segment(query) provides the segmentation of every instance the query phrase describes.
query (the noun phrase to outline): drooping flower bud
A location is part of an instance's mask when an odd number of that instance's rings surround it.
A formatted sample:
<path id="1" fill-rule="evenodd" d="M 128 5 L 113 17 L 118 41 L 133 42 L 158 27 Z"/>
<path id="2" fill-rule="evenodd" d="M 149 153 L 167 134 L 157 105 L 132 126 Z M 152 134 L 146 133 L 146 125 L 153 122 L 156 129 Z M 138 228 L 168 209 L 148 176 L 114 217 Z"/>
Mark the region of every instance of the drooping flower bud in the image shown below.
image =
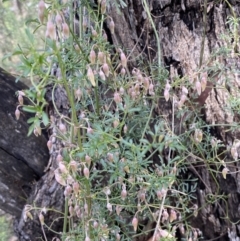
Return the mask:
<path id="1" fill-rule="evenodd" d="M 169 220 L 171 222 L 175 221 L 177 218 L 177 214 L 175 210 L 171 209 L 170 211 L 170 215 Z"/>
<path id="2" fill-rule="evenodd" d="M 135 233 L 137 230 L 138 224 L 138 220 L 135 216 L 132 221 L 132 223 Z"/>
<path id="3" fill-rule="evenodd" d="M 226 176 L 229 171 L 229 169 L 225 167 L 224 167 L 222 171 L 223 178 L 226 179 Z"/>
<path id="4" fill-rule="evenodd" d="M 51 150 L 52 146 L 52 141 L 50 140 L 48 140 L 47 145 L 48 149 Z"/>
<path id="5" fill-rule="evenodd" d="M 126 68 L 127 66 L 127 59 L 124 53 L 123 52 L 122 50 L 120 55 L 121 63 L 121 64 L 123 68 Z"/>
<path id="6" fill-rule="evenodd" d="M 97 37 L 98 35 L 96 30 L 91 26 L 91 30 L 92 34 L 93 37 Z"/>
<path id="7" fill-rule="evenodd" d="M 109 76 L 109 67 L 107 63 L 104 63 L 102 67 L 103 71 L 108 78 Z"/>
<path id="8" fill-rule="evenodd" d="M 119 120 L 114 120 L 113 125 L 114 128 L 117 128 L 119 124 Z"/>
<path id="9" fill-rule="evenodd" d="M 52 23 L 53 22 L 49 20 L 47 23 L 47 27 L 46 34 L 48 36 L 53 40 L 57 39 L 56 38 L 56 34 L 55 25 Z"/>
<path id="10" fill-rule="evenodd" d="M 101 14 L 105 14 L 106 12 L 106 0 L 102 0 L 101 3 Z"/>
<path id="11" fill-rule="evenodd" d="M 65 21 L 62 25 L 62 28 L 63 34 L 67 40 L 68 37 L 69 39 L 69 32 L 70 34 L 69 28 L 66 22 Z"/>
<path id="12" fill-rule="evenodd" d="M 126 72 L 125 68 L 121 68 L 121 69 L 120 73 L 123 78 L 124 76 L 126 73 Z"/>
<path id="13" fill-rule="evenodd" d="M 66 128 L 65 124 L 61 123 L 59 125 L 59 129 L 64 135 L 66 132 Z"/>
<path id="14" fill-rule="evenodd" d="M 98 54 L 98 61 L 101 65 L 102 64 L 105 62 L 105 54 L 101 51 L 99 51 Z"/>
<path id="15" fill-rule="evenodd" d="M 19 120 L 20 116 L 20 112 L 18 108 L 15 110 L 15 114 L 16 120 Z"/>
<path id="16" fill-rule="evenodd" d="M 44 217 L 42 213 L 43 212 L 40 212 L 39 217 L 39 218 L 41 225 L 44 225 Z"/>
<path id="17" fill-rule="evenodd" d="M 201 84 L 198 79 L 195 83 L 195 89 L 196 89 L 199 96 L 200 96 L 202 91 L 201 88 L 202 90 Z"/>
<path id="18" fill-rule="evenodd" d="M 80 186 L 78 182 L 74 182 L 73 185 L 73 190 L 75 194 L 79 194 L 78 193 L 80 189 Z"/>
<path id="19" fill-rule="evenodd" d="M 203 135 L 202 131 L 199 129 L 195 129 L 194 136 L 194 140 L 198 143 L 200 143 L 202 141 Z"/>
<path id="20" fill-rule="evenodd" d="M 121 192 L 121 199 L 124 200 L 125 200 L 127 196 L 127 192 L 126 189 L 123 189 Z"/>
<path id="21" fill-rule="evenodd" d="M 114 98 L 113 98 L 116 103 L 117 104 L 122 103 L 122 99 L 119 93 L 117 92 L 114 93 Z"/>
<path id="22" fill-rule="evenodd" d="M 43 0 L 40 0 L 39 4 L 38 5 L 38 17 L 40 22 L 43 23 L 44 19 L 44 13 L 46 6 L 45 8 L 45 4 Z"/>
<path id="23" fill-rule="evenodd" d="M 96 54 L 94 50 L 93 49 L 90 51 L 89 60 L 91 64 L 95 64 L 96 60 Z"/>
<path id="24" fill-rule="evenodd" d="M 111 34 L 114 34 L 115 24 L 112 18 L 111 19 L 109 23 L 109 27 Z"/>
<path id="25" fill-rule="evenodd" d="M 101 80 L 105 81 L 106 79 L 104 72 L 100 69 L 99 74 L 99 75 L 101 79 Z"/>
<path id="26" fill-rule="evenodd" d="M 58 27 L 62 26 L 62 18 L 60 14 L 58 13 L 55 18 L 55 21 Z"/>
<path id="27" fill-rule="evenodd" d="M 85 166 L 83 172 L 85 177 L 88 179 L 89 179 L 89 169 L 86 167 Z"/>
<path id="28" fill-rule="evenodd" d="M 112 204 L 108 202 L 107 205 L 107 209 L 110 211 L 108 212 L 112 212 Z"/>
<path id="29" fill-rule="evenodd" d="M 94 74 L 91 67 L 89 65 L 88 67 L 87 76 L 91 83 L 94 88 L 96 85 Z"/>

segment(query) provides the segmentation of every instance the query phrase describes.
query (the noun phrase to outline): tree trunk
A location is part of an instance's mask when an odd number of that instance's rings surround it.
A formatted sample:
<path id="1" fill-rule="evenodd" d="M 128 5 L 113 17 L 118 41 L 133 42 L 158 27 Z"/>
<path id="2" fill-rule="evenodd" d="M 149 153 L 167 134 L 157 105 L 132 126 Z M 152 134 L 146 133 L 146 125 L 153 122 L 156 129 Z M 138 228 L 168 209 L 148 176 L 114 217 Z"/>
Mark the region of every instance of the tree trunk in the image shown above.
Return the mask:
<path id="1" fill-rule="evenodd" d="M 169 72 L 170 84 L 177 78 L 182 78 L 182 83 L 193 83 L 205 76 L 208 80 L 208 88 L 198 98 L 195 92 L 189 94 L 189 112 L 194 110 L 201 112 L 198 117 L 207 122 L 208 130 L 214 138 L 222 142 L 221 152 L 216 155 L 212 163 L 208 161 L 208 155 L 199 157 L 193 154 L 187 158 L 188 174 L 198 178 L 197 190 L 194 194 L 197 200 L 192 202 L 192 206 L 199 208 L 198 214 L 188 220 L 193 228 L 200 229 L 205 240 L 234 240 L 240 230 L 238 222 L 240 218 L 239 205 L 239 194 L 240 190 L 237 171 L 239 167 L 230 155 L 229 148 L 236 138 L 240 139 L 238 128 L 230 129 L 230 126 L 235 126 L 239 119 L 238 112 L 230 111 L 228 101 L 231 95 L 238 97 L 239 80 L 236 70 L 238 66 L 238 58 L 236 53 L 239 49 L 238 42 L 238 34 L 235 30 L 235 37 L 230 39 L 222 39 L 221 34 L 230 35 L 229 26 L 226 22 L 228 16 L 238 15 L 240 5 L 235 1 L 231 1 L 232 6 L 228 2 L 186 1 L 148 1 L 149 7 L 160 42 L 161 50 L 157 48 L 158 43 L 154 29 L 141 0 L 126 0 L 127 7 L 121 9 L 120 14 L 113 5 L 108 9 L 108 13 L 115 22 L 115 34 L 110 37 L 114 45 L 131 51 L 129 62 L 134 67 L 140 67 L 140 55 L 142 62 L 147 62 L 156 65 L 157 59 L 157 53 L 161 52 L 161 63 Z M 54 145 L 51 155 L 51 166 L 47 173 L 37 184 L 34 192 L 29 200 L 30 205 L 36 203 L 38 207 L 49 207 L 63 213 L 64 200 L 63 190 L 54 177 L 54 171 L 57 167 L 56 158 L 58 151 L 64 144 L 57 140 Z M 42 236 L 42 228 L 38 219 L 39 211 L 33 213 L 34 221 L 25 222 L 23 216 L 17 228 L 22 240 L 36 240 L 36 237 Z M 62 230 L 62 223 L 59 219 L 61 215 L 49 210 L 45 216 L 46 225 L 50 225 L 54 221 L 54 228 L 57 232 Z M 60 88 L 54 98 L 59 102 L 58 107 L 67 115 L 68 107 L 64 91 Z M 190 129 L 194 122 L 187 123 L 187 113 L 175 126 L 181 130 L 175 130 L 175 133 L 181 134 Z M 224 47 L 230 47 L 234 44 L 233 53 L 222 55 L 215 53 Z M 44 232 L 49 240 L 55 235 L 44 227 Z M 59 119 L 52 108 L 51 113 L 55 118 L 55 124 L 59 125 Z M 180 88 L 175 87 L 175 100 L 179 99 Z M 225 167 L 230 170 L 225 179 L 221 172 Z M 163 112 L 163 105 L 158 105 L 159 115 Z M 185 236 L 179 230 L 178 237 Z M 225 160 L 224 164 L 218 160 Z M 106 32 L 110 33 L 106 26 Z M 213 147 L 207 147 L 211 151 Z M 179 128 L 180 124 L 184 127 Z M 53 137 L 55 132 L 52 130 Z"/>
<path id="2" fill-rule="evenodd" d="M 47 141 L 45 137 L 43 136 L 38 137 L 34 136 L 27 137 L 28 129 L 29 127 L 27 121 L 31 116 L 25 113 L 21 115 L 19 120 L 16 120 L 15 113 L 17 105 L 17 99 L 16 92 L 19 90 L 26 89 L 26 86 L 22 83 L 20 81 L 16 83 L 15 78 L 0 68 L 0 117 L 1 121 L 0 130 L 0 191 L 1 189 L 0 198 L 0 205 L 1 209 L 19 218 L 24 205 L 32 188 L 34 182 L 38 180 L 43 175 L 44 169 L 47 165 L 48 161 L 48 150 L 46 145 Z"/>

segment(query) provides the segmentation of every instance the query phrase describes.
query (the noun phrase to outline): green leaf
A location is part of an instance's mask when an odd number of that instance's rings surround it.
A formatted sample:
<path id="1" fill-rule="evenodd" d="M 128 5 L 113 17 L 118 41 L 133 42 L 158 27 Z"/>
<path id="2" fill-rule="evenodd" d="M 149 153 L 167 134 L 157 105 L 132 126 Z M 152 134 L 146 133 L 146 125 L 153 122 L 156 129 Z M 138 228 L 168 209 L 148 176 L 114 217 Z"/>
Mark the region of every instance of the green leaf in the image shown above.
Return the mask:
<path id="1" fill-rule="evenodd" d="M 29 128 L 27 136 L 30 136 L 32 133 L 34 129 L 35 125 L 34 122 Z"/>
<path id="2" fill-rule="evenodd" d="M 31 106 L 23 106 L 23 110 L 27 112 L 34 113 L 36 113 L 38 111 L 37 107 Z"/>
<path id="3" fill-rule="evenodd" d="M 29 124 L 30 124 L 34 122 L 36 118 L 34 117 L 30 118 L 27 120 L 28 125 Z"/>
<path id="4" fill-rule="evenodd" d="M 28 39 L 32 45 L 34 42 L 34 35 L 32 34 L 28 28 L 26 28 L 25 31 L 26 34 Z"/>
<path id="5" fill-rule="evenodd" d="M 49 124 L 49 120 L 48 116 L 44 111 L 42 114 L 42 120 L 44 125 L 47 126 Z"/>

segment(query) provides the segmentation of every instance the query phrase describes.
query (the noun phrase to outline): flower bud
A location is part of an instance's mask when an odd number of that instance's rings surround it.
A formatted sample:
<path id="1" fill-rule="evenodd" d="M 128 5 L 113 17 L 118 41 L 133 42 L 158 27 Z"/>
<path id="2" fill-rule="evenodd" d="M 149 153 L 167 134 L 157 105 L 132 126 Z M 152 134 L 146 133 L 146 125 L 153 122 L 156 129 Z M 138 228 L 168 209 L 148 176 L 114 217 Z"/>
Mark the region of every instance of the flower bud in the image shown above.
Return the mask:
<path id="1" fill-rule="evenodd" d="M 97 229 L 99 225 L 97 221 L 94 221 L 93 226 L 96 230 Z"/>
<path id="2" fill-rule="evenodd" d="M 66 131 L 66 127 L 65 124 L 61 123 L 59 125 L 59 130 L 64 134 L 65 134 L 67 130 Z"/>
<path id="3" fill-rule="evenodd" d="M 113 154 L 111 153 L 107 153 L 107 159 L 111 162 L 113 162 L 114 158 Z"/>
<path id="4" fill-rule="evenodd" d="M 162 213 L 162 222 L 167 221 L 169 217 L 169 215 L 166 209 L 164 209 Z"/>
<path id="5" fill-rule="evenodd" d="M 119 124 L 119 121 L 118 120 L 114 120 L 113 125 L 114 128 L 117 128 Z"/>
<path id="6" fill-rule="evenodd" d="M 51 22 L 53 21 L 48 21 L 47 24 L 47 28 L 46 35 L 48 36 L 53 40 L 57 39 L 56 38 L 56 36 L 55 25 Z"/>
<path id="7" fill-rule="evenodd" d="M 62 18 L 59 13 L 58 13 L 55 18 L 55 21 L 58 27 L 62 26 Z"/>
<path id="8" fill-rule="evenodd" d="M 201 95 L 201 90 L 202 92 L 201 87 L 202 89 L 201 84 L 198 79 L 195 83 L 195 89 L 196 89 L 199 96 Z"/>
<path id="9" fill-rule="evenodd" d="M 43 212 L 40 212 L 39 217 L 39 218 L 41 225 L 44 225 L 44 217 L 42 213 Z"/>
<path id="10" fill-rule="evenodd" d="M 171 209 L 170 214 L 169 221 L 172 222 L 176 220 L 177 218 L 177 214 L 175 210 Z"/>
<path id="11" fill-rule="evenodd" d="M 123 130 L 125 134 L 127 133 L 128 129 L 127 125 L 124 125 L 124 126 Z"/>
<path id="12" fill-rule="evenodd" d="M 75 90 L 75 97 L 79 102 L 82 96 L 82 92 L 80 88 L 79 88 Z"/>
<path id="13" fill-rule="evenodd" d="M 63 160 L 63 158 L 61 154 L 58 154 L 56 159 L 58 163 L 59 162 L 62 162 Z"/>
<path id="14" fill-rule="evenodd" d="M 66 39 L 69 38 L 69 31 L 70 33 L 69 28 L 66 22 L 64 22 L 62 26 L 63 35 L 64 35 Z"/>
<path id="15" fill-rule="evenodd" d="M 122 99 L 119 93 L 117 92 L 114 93 L 114 98 L 113 98 L 117 105 L 118 104 L 122 102 Z"/>
<path id="16" fill-rule="evenodd" d="M 120 73 L 122 77 L 125 76 L 126 72 L 125 68 L 121 68 L 121 69 Z"/>
<path id="17" fill-rule="evenodd" d="M 47 145 L 48 149 L 51 150 L 52 146 L 52 141 L 50 140 L 48 140 Z"/>
<path id="18" fill-rule="evenodd" d="M 15 114 L 16 120 L 19 120 L 20 116 L 20 112 L 18 108 L 15 110 Z"/>
<path id="19" fill-rule="evenodd" d="M 96 54 L 94 50 L 93 49 L 90 51 L 89 60 L 91 64 L 95 64 L 96 58 Z"/>
<path id="20" fill-rule="evenodd" d="M 20 105 L 23 105 L 23 96 L 19 94 L 18 97 L 18 101 Z"/>
<path id="21" fill-rule="evenodd" d="M 91 26 L 91 30 L 92 34 L 93 37 L 97 37 L 98 35 L 96 30 Z"/>
<path id="22" fill-rule="evenodd" d="M 67 174 L 68 172 L 64 163 L 63 162 L 59 162 L 58 165 L 61 172 L 62 173 Z"/>
<path id="23" fill-rule="evenodd" d="M 116 212 L 119 217 L 121 210 L 122 212 L 122 207 L 118 205 L 116 207 Z"/>
<path id="24" fill-rule="evenodd" d="M 91 241 L 91 239 L 87 236 L 86 235 L 85 241 Z"/>
<path id="25" fill-rule="evenodd" d="M 77 170 L 77 168 L 78 166 L 76 161 L 72 160 L 70 163 L 70 167 L 73 172 L 76 172 Z"/>
<path id="26" fill-rule="evenodd" d="M 80 189 L 80 186 L 78 182 L 74 182 L 73 185 L 73 190 L 75 194 L 79 194 L 78 193 Z"/>
<path id="27" fill-rule="evenodd" d="M 121 199 L 124 200 L 125 200 L 127 196 L 127 192 L 126 189 L 123 189 L 121 192 Z"/>
<path id="28" fill-rule="evenodd" d="M 94 88 L 96 86 L 94 74 L 91 67 L 89 65 L 88 67 L 87 76 L 91 83 Z"/>
<path id="29" fill-rule="evenodd" d="M 120 241 L 121 237 L 119 233 L 117 233 L 116 236 L 116 241 Z"/>
<path id="30" fill-rule="evenodd" d="M 224 167 L 222 171 L 223 178 L 226 179 L 226 175 L 229 171 L 229 169 L 225 167 Z"/>
<path id="31" fill-rule="evenodd" d="M 104 63 L 102 67 L 103 71 L 108 78 L 109 75 L 109 67 L 107 63 Z"/>
<path id="32" fill-rule="evenodd" d="M 105 14 L 106 12 L 106 0 L 102 0 L 101 3 L 101 14 Z"/>
<path id="33" fill-rule="evenodd" d="M 123 68 L 126 68 L 127 66 L 127 59 L 124 53 L 121 51 L 120 57 L 121 61 L 121 64 Z"/>
<path id="34" fill-rule="evenodd" d="M 104 72 L 101 70 L 99 71 L 99 75 L 101 79 L 101 80 L 105 81 L 106 79 Z"/>
<path id="35" fill-rule="evenodd" d="M 89 134 L 93 134 L 93 129 L 90 127 L 87 128 L 87 133 Z"/>
<path id="36" fill-rule="evenodd" d="M 182 92 L 185 96 L 186 95 L 188 94 L 188 90 L 184 85 L 182 88 Z"/>
<path id="37" fill-rule="evenodd" d="M 89 179 L 89 169 L 86 167 L 85 166 L 83 172 L 85 177 L 88 179 Z"/>
<path id="38" fill-rule="evenodd" d="M 115 24 L 112 18 L 111 19 L 109 23 L 109 27 L 111 34 L 114 34 Z"/>
<path id="39" fill-rule="evenodd" d="M 103 64 L 105 60 L 105 54 L 103 52 L 99 51 L 98 54 L 98 60 L 100 64 Z"/>
<path id="40" fill-rule="evenodd" d="M 195 129 L 194 138 L 194 140 L 198 143 L 200 143 L 202 141 L 203 135 L 202 131 L 199 129 Z"/>
<path id="41" fill-rule="evenodd" d="M 137 230 L 138 224 L 138 220 L 135 216 L 132 221 L 132 223 L 135 233 Z"/>
<path id="42" fill-rule="evenodd" d="M 45 8 L 45 4 L 43 0 L 41 0 L 38 5 L 38 16 L 40 23 L 43 23 L 44 19 L 44 13 L 46 6 Z"/>
<path id="43" fill-rule="evenodd" d="M 111 205 L 108 201 L 107 205 L 107 209 L 110 211 L 108 212 L 112 212 L 112 203 Z"/>

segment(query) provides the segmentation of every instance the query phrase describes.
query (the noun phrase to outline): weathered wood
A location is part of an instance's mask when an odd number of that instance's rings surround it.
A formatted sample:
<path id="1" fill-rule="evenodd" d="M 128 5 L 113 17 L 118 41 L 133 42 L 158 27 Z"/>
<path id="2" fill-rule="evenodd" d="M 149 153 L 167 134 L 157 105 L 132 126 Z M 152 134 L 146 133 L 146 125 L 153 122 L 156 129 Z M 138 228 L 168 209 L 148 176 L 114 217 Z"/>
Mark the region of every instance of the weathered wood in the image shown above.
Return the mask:
<path id="1" fill-rule="evenodd" d="M 22 114 L 18 122 L 15 117 L 15 111 L 18 104 L 17 101 L 16 91 L 28 88 L 21 82 L 15 82 L 15 78 L 1 68 L 0 69 L 0 118 L 1 122 L 0 127 L 0 208 L 6 212 L 16 216 L 20 216 L 22 210 L 32 186 L 33 182 L 40 178 L 43 174 L 44 168 L 47 165 L 49 156 L 46 143 L 47 141 L 44 136 L 37 137 L 33 135 L 27 138 L 28 128 L 27 120 L 31 117 L 27 113 Z"/>

